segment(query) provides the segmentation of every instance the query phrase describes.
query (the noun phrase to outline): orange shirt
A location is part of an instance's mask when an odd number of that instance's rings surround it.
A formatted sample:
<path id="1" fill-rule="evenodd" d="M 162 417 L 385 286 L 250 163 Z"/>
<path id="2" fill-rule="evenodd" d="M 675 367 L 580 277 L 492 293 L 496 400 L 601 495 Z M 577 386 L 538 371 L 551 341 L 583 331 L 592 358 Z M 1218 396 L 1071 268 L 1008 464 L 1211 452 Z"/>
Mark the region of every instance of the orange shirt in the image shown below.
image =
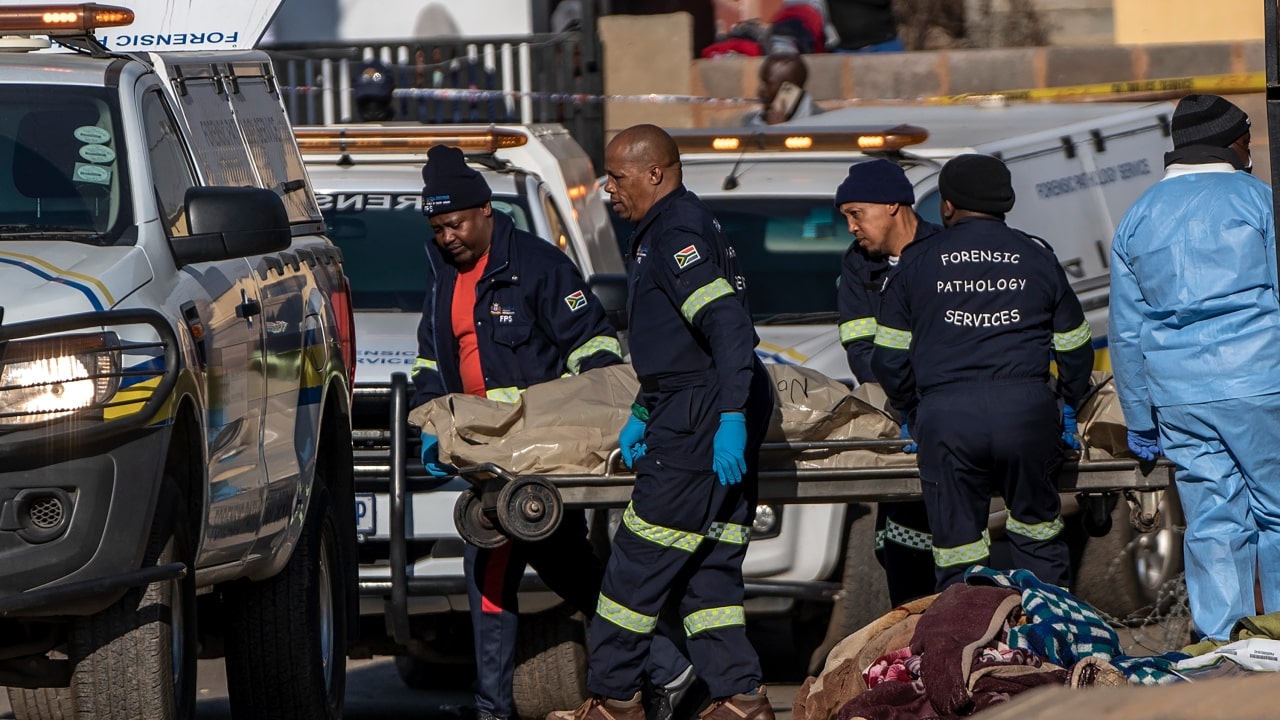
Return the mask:
<path id="1" fill-rule="evenodd" d="M 458 344 L 459 352 L 459 366 L 464 392 L 482 397 L 486 396 L 486 387 L 479 353 L 474 316 L 474 309 L 477 297 L 476 288 L 487 264 L 487 252 L 468 269 L 459 271 L 452 298 L 451 321 L 453 332 Z"/>

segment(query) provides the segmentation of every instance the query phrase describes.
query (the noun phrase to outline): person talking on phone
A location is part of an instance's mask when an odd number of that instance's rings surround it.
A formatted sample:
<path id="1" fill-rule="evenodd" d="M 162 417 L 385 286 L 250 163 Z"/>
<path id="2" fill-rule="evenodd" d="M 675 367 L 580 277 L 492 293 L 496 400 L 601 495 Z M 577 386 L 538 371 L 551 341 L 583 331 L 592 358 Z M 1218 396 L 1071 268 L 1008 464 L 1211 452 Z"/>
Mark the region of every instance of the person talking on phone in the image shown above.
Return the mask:
<path id="1" fill-rule="evenodd" d="M 756 126 L 773 125 L 819 114 L 823 112 L 804 89 L 808 73 L 806 64 L 799 54 L 789 53 L 775 53 L 769 55 L 762 61 L 759 72 L 759 83 L 757 93 L 762 107 L 747 114 L 743 119 L 743 126 Z"/>

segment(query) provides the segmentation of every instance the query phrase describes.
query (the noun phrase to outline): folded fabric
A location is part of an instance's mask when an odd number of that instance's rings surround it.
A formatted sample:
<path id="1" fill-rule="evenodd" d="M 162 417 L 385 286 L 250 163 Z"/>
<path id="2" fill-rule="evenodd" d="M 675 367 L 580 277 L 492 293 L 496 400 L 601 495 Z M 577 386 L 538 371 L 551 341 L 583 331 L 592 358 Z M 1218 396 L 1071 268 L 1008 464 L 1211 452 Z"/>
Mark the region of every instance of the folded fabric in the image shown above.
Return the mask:
<path id="1" fill-rule="evenodd" d="M 904 647 L 886 654 L 878 658 L 863 674 L 864 681 L 868 689 L 873 688 L 882 682 L 889 681 L 911 682 L 919 678 L 919 657 L 912 655 L 909 647 Z"/>
<path id="2" fill-rule="evenodd" d="M 837 720 L 929 720 L 936 717 L 925 691 L 924 685 L 919 679 L 912 682 L 887 681 L 851 699 L 840 708 L 837 714 Z"/>
<path id="3" fill-rule="evenodd" d="M 1173 666 L 1179 672 L 1213 664 L 1222 659 L 1229 660 L 1251 671 L 1264 671 L 1273 672 L 1280 671 L 1280 640 L 1258 637 L 1254 637 L 1233 642 L 1217 648 L 1206 654 L 1181 660 Z"/>

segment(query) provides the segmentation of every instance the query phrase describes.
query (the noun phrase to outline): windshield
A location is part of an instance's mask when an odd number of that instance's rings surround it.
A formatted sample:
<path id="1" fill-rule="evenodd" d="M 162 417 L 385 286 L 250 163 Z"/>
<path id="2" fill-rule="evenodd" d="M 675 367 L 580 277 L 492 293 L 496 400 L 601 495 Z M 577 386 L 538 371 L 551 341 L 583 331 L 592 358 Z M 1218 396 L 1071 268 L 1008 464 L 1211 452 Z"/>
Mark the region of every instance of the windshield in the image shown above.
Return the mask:
<path id="1" fill-rule="evenodd" d="M 42 238 L 60 238 L 105 244 L 114 241 L 131 222 L 124 147 L 115 94 L 104 88 L 80 86 L 24 85 L 0 85 L 0 240 Z"/>
<path id="2" fill-rule="evenodd" d="M 359 194 L 343 193 L 334 195 L 318 194 L 317 199 L 325 219 L 328 237 L 343 251 L 344 269 L 352 287 L 352 299 L 355 310 L 422 312 L 427 264 L 424 243 L 432 239 L 430 227 L 421 210 L 419 195 L 378 193 Z M 521 198 L 494 196 L 491 201 L 494 209 L 510 217 L 517 228 L 531 232 L 530 211 Z"/>

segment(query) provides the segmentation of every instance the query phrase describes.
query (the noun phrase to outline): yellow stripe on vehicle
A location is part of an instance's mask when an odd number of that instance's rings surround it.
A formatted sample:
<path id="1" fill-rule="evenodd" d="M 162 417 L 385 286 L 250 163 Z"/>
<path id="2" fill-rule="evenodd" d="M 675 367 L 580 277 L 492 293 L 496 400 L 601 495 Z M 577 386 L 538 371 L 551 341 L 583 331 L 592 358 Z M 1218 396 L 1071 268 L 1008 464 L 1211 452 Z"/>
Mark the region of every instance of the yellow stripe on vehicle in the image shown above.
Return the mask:
<path id="1" fill-rule="evenodd" d="M 105 420 L 114 420 L 139 412 L 154 393 L 155 389 L 160 384 L 161 377 L 156 377 L 138 382 L 116 392 L 108 402 L 111 406 L 103 408 L 103 416 Z M 118 405 L 114 403 L 123 403 Z"/>

